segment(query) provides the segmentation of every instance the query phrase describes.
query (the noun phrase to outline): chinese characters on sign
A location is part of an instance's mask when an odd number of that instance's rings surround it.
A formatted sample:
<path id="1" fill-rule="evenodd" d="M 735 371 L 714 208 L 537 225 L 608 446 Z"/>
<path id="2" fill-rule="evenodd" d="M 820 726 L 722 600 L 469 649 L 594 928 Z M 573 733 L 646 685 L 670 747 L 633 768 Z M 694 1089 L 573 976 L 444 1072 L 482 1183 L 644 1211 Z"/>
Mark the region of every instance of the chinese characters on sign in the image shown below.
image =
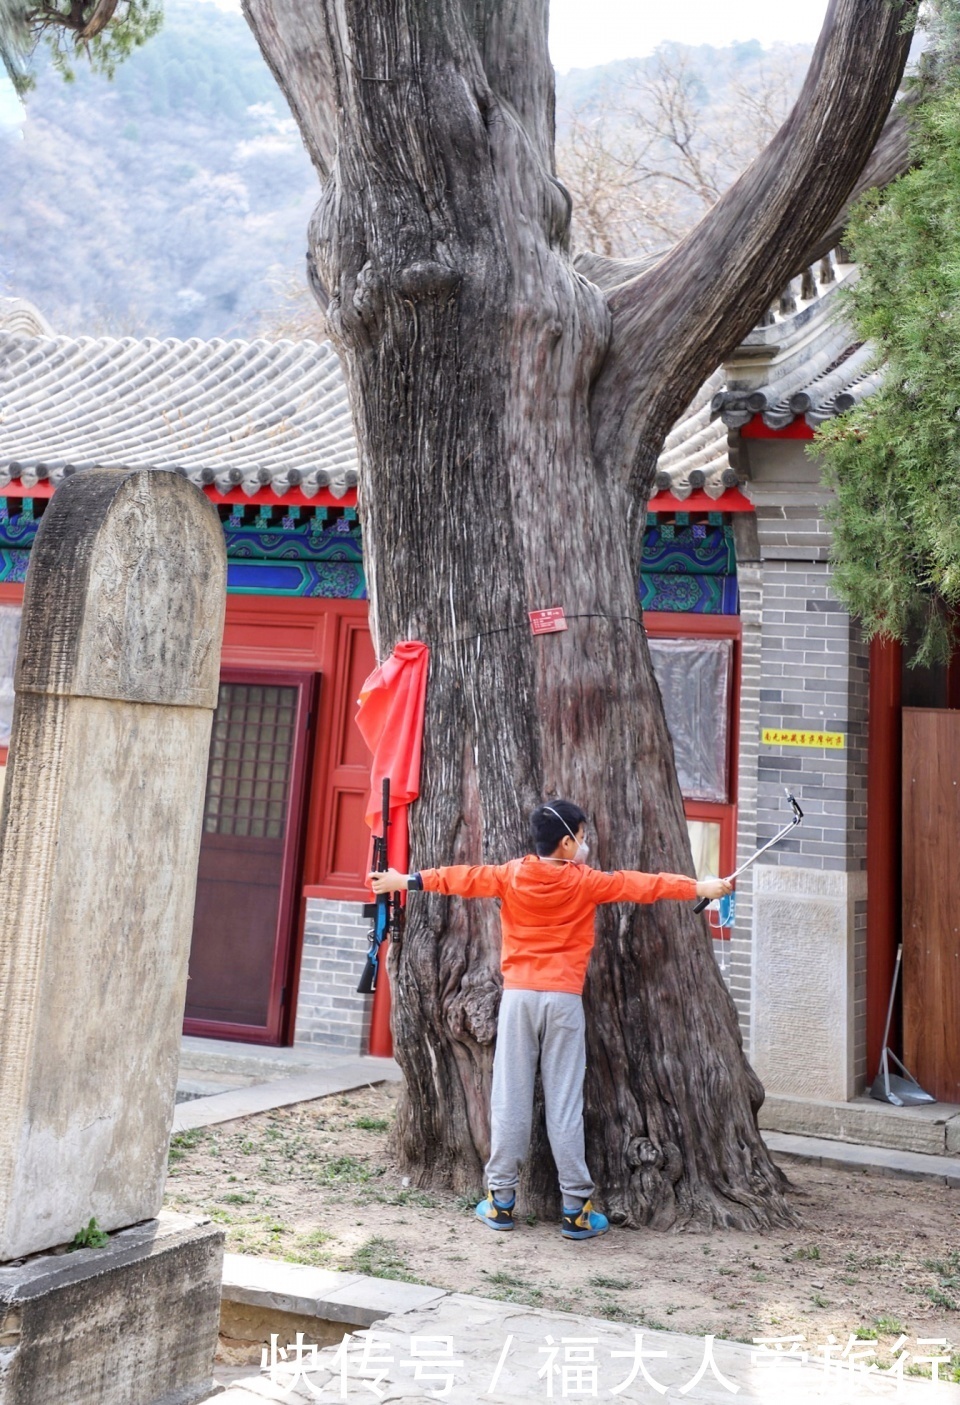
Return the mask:
<path id="1" fill-rule="evenodd" d="M 566 622 L 563 608 L 556 607 L 528 612 L 533 635 L 566 631 L 568 627 Z"/>
<path id="2" fill-rule="evenodd" d="M 262 1350 L 261 1368 L 285 1397 L 300 1387 L 298 1397 L 331 1400 L 352 1398 L 396 1398 L 396 1382 L 419 1382 L 427 1395 L 440 1401 L 449 1398 L 455 1384 L 466 1386 L 465 1361 L 457 1357 L 452 1337 L 416 1335 L 404 1340 L 371 1329 L 344 1336 L 338 1348 L 320 1358 L 318 1346 L 304 1342 L 302 1331 L 284 1348 L 273 1333 L 269 1350 Z M 672 1390 L 685 1397 L 706 1379 L 735 1397 L 742 1386 L 722 1372 L 714 1356 L 714 1335 L 704 1337 L 702 1361 L 690 1377 L 689 1357 L 681 1375 L 670 1369 L 666 1338 L 659 1338 L 659 1350 L 644 1346 L 643 1332 L 634 1334 L 632 1349 L 603 1351 L 598 1337 L 558 1337 L 546 1333 L 537 1351 L 541 1363 L 536 1371 L 537 1396 L 527 1389 L 523 1399 L 616 1399 L 639 1381 L 662 1397 Z M 864 1340 L 851 1333 L 845 1345 L 831 1334 L 822 1346 L 806 1346 L 803 1335 L 753 1338 L 750 1367 L 775 1372 L 791 1366 L 819 1368 L 821 1380 L 852 1388 L 861 1383 L 869 1388 L 887 1381 L 899 1395 L 905 1375 L 920 1367 L 929 1382 L 939 1382 L 941 1368 L 950 1366 L 952 1347 L 945 1338 L 917 1339 L 917 1346 L 934 1349 L 911 1354 L 904 1334 L 888 1350 L 893 1363 L 880 1365 L 877 1339 Z M 518 1343 L 513 1333 L 507 1335 L 490 1378 L 468 1382 L 478 1400 L 513 1387 L 510 1368 L 530 1370 L 536 1363 L 530 1341 Z"/>
<path id="3" fill-rule="evenodd" d="M 843 749 L 845 742 L 844 734 L 831 732 L 785 728 L 762 728 L 761 738 L 762 744 L 812 748 Z"/>

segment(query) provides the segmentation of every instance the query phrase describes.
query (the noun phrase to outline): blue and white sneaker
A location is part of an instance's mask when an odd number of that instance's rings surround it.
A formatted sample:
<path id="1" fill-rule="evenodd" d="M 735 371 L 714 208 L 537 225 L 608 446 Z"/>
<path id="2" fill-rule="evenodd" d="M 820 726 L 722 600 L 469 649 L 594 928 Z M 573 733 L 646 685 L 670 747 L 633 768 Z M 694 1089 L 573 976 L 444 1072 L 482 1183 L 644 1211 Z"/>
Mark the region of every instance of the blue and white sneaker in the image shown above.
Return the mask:
<path id="1" fill-rule="evenodd" d="M 514 1224 L 513 1211 L 515 1203 L 515 1195 L 511 1197 L 509 1201 L 502 1201 L 496 1198 L 492 1189 L 484 1199 L 476 1207 L 475 1215 L 490 1228 L 496 1230 L 514 1230 Z"/>
<path id="2" fill-rule="evenodd" d="M 574 1239 L 586 1239 L 604 1234 L 609 1228 L 609 1222 L 604 1215 L 593 1210 L 591 1201 L 587 1200 L 581 1209 L 563 1209 L 561 1225 L 561 1233 L 563 1237 Z"/>

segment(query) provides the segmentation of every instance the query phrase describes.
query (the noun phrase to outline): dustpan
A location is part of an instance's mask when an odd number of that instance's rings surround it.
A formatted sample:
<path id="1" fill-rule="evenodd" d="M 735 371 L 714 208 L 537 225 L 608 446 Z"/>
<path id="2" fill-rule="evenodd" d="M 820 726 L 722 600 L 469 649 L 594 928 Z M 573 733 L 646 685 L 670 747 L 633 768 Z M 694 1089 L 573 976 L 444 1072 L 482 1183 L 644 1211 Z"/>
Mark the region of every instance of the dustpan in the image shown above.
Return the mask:
<path id="1" fill-rule="evenodd" d="M 898 947 L 892 983 L 879 1070 L 870 1090 L 871 1098 L 899 1107 L 931 1104 L 938 1100 L 924 1090 L 903 1063 L 890 1049 L 888 1043 L 896 992 L 902 961 L 902 944 Z M 889 1072 L 891 1061 L 899 1068 L 902 1075 Z"/>

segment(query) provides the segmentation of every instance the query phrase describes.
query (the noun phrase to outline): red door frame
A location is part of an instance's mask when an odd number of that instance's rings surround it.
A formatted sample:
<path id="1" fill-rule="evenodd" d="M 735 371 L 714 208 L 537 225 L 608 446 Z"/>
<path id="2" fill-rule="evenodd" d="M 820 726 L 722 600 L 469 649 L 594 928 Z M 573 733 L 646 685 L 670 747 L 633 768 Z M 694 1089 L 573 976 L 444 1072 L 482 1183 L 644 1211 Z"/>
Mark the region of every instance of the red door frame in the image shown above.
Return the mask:
<path id="1" fill-rule="evenodd" d="M 273 669 L 235 668 L 228 665 L 221 668 L 221 682 L 297 687 L 297 703 L 294 726 L 295 744 L 285 820 L 283 855 L 273 962 L 271 972 L 266 1026 L 223 1021 L 184 1018 L 184 1034 L 256 1044 L 274 1045 L 292 1042 L 295 1006 L 289 997 L 294 987 L 294 971 L 299 965 L 299 931 L 294 929 L 294 920 L 300 909 L 299 894 L 306 830 L 306 783 L 310 770 L 316 702 L 319 680 L 317 674 Z"/>
<path id="2" fill-rule="evenodd" d="M 869 673 L 867 784 L 867 882 L 866 1005 L 867 1083 L 872 1082 L 879 1068 L 890 988 L 901 929 L 901 835 L 902 813 L 901 788 L 901 687 L 903 651 L 898 641 L 877 637 L 870 642 Z"/>
<path id="3" fill-rule="evenodd" d="M 733 640 L 731 689 L 726 758 L 729 800 L 726 804 L 684 799 L 684 812 L 688 819 L 720 824 L 720 872 L 731 873 L 736 865 L 737 833 L 738 766 L 739 750 L 742 635 L 742 623 L 739 615 L 707 615 L 650 611 L 643 614 L 646 633 L 653 638 L 728 638 Z M 729 937 L 727 929 L 718 929 L 712 934 Z"/>

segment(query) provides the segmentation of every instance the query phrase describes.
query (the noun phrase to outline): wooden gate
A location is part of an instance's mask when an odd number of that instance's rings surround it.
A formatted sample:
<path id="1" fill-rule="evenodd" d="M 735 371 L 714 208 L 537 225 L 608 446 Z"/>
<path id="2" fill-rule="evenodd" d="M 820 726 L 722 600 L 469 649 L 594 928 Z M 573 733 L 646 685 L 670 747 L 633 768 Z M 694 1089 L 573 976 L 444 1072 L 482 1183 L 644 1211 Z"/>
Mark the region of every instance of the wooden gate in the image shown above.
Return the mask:
<path id="1" fill-rule="evenodd" d="M 960 710 L 903 708 L 903 1055 L 906 1065 L 927 1091 L 943 1102 L 960 1103 Z"/>
<path id="2" fill-rule="evenodd" d="M 273 1044 L 282 1040 L 291 969 L 302 845 L 304 786 L 315 675 L 289 672 L 224 669 L 212 732 L 184 1032 Z"/>

